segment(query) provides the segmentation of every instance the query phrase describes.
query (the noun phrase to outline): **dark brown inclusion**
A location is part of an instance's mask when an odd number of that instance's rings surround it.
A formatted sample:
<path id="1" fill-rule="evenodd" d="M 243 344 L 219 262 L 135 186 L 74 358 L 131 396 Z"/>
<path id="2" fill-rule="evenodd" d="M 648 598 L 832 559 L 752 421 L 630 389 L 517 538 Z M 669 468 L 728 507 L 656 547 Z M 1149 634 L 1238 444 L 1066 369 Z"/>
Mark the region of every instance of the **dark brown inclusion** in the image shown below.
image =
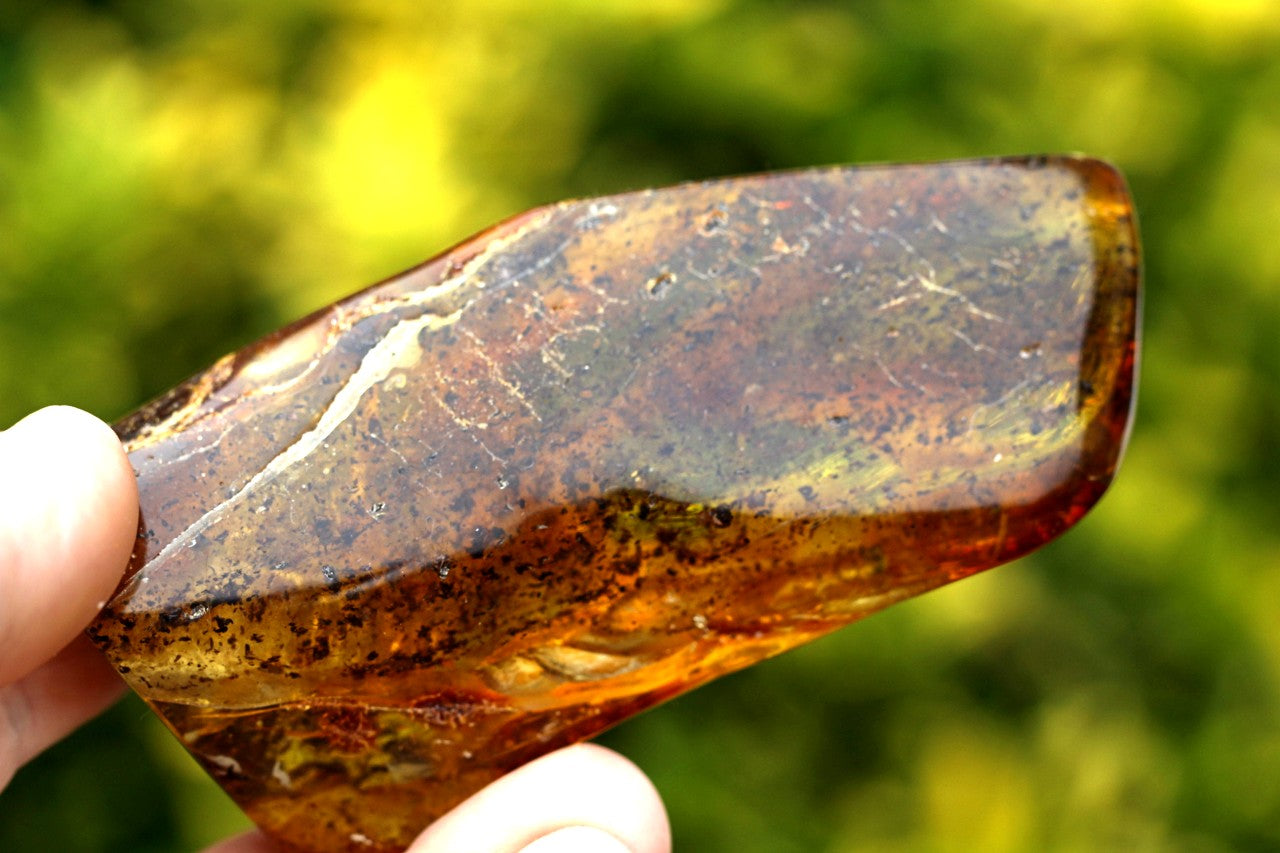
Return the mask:
<path id="1" fill-rule="evenodd" d="M 795 646 L 889 604 L 1025 554 L 1067 529 L 1095 503 L 1111 479 L 1125 438 L 1134 376 L 1139 246 L 1123 178 L 1098 160 L 1052 157 L 918 166 L 826 169 L 701 183 L 540 208 L 503 223 L 411 271 L 357 294 L 235 354 L 118 424 L 141 483 L 143 525 L 126 580 L 90 633 L 128 681 L 255 822 L 293 850 L 399 850 L 436 817 L 504 772 L 722 674 Z"/>

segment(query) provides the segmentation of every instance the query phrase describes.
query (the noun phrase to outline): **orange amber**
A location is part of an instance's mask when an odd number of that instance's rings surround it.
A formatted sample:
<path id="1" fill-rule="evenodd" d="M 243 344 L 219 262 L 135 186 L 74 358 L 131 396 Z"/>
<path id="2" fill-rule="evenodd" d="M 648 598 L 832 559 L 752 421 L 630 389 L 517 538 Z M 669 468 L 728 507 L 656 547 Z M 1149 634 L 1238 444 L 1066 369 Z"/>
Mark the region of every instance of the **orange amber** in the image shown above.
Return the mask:
<path id="1" fill-rule="evenodd" d="M 1054 157 L 915 166 L 829 169 L 718 181 L 543 207 L 510 220 L 411 271 L 357 294 L 231 356 L 119 424 L 143 494 L 141 531 L 127 578 L 89 633 L 133 686 L 257 824 L 292 850 L 401 850 L 429 822 L 502 773 L 708 680 L 809 640 L 886 605 L 1024 554 L 1064 531 L 1094 505 L 1113 475 L 1127 430 L 1134 373 L 1139 268 L 1133 214 L 1121 176 L 1097 160 Z"/>

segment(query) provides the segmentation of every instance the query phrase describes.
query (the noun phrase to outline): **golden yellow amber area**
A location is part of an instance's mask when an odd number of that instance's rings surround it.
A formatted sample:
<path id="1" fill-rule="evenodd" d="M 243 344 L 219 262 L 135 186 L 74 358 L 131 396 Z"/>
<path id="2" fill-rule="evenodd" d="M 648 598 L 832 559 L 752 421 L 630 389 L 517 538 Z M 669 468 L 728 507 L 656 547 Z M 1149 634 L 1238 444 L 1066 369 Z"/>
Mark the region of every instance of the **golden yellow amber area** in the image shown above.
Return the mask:
<path id="1" fill-rule="evenodd" d="M 415 269 L 340 302 L 228 358 L 119 424 L 142 488 L 142 526 L 128 577 L 89 634 L 211 774 L 267 833 L 296 850 L 401 850 L 429 822 L 501 773 L 710 679 L 785 650 L 891 603 L 1027 553 L 1065 530 L 1095 503 L 1112 477 L 1126 433 L 1134 371 L 1139 252 L 1129 199 L 1118 173 L 1096 160 L 1055 157 L 895 167 L 829 169 L 728 180 L 549 206 L 512 219 Z"/>

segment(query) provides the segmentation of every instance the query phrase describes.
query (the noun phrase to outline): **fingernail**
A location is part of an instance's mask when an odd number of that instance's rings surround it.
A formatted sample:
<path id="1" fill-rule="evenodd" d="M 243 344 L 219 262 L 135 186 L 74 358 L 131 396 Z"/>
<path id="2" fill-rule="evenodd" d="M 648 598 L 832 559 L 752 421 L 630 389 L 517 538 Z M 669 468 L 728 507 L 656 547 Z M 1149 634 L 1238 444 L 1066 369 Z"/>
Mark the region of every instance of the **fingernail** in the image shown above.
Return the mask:
<path id="1" fill-rule="evenodd" d="M 518 853 L 632 853 L 629 847 L 614 836 L 599 828 L 588 826 L 571 826 L 562 828 L 541 837 L 521 849 Z"/>

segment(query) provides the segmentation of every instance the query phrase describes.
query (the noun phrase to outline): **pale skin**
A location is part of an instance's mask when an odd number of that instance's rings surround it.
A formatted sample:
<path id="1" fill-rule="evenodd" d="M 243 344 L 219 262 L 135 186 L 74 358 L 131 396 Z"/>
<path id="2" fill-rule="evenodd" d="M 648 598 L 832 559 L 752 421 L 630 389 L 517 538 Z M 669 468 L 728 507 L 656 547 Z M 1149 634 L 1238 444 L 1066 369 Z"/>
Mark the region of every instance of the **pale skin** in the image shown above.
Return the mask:
<path id="1" fill-rule="evenodd" d="M 0 435 L 0 789 L 20 766 L 118 698 L 126 688 L 105 660 L 82 634 L 116 585 L 127 563 L 137 524 L 138 500 L 133 473 L 116 437 L 104 423 L 79 410 L 55 406 L 28 416 Z M 581 745 L 557 751 L 507 775 L 439 820 L 416 840 L 410 853 L 444 853 L 461 850 L 501 853 L 669 853 L 672 842 L 663 805 L 649 780 L 624 757 L 598 746 Z M 215 845 L 208 853 L 263 853 L 277 849 L 258 833 L 248 833 Z"/>

